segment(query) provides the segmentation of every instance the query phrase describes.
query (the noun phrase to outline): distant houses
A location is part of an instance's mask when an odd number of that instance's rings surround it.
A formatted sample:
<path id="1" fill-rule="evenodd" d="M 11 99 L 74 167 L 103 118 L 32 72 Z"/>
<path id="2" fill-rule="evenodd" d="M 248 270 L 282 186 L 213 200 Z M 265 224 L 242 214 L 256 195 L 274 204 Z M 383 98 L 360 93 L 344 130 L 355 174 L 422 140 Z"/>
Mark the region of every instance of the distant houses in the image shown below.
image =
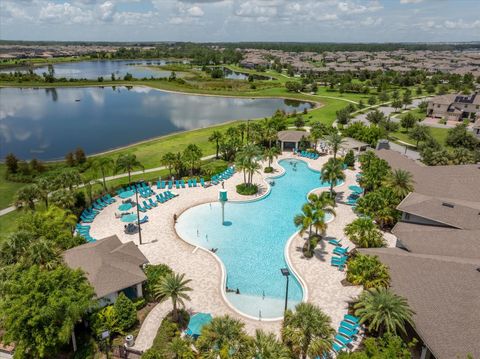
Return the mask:
<path id="1" fill-rule="evenodd" d="M 470 94 L 472 95 L 449 94 L 437 96 L 428 101 L 427 112 L 427 116 L 441 118 L 451 121 L 460 121 L 466 119 L 472 122 L 480 118 L 480 94 L 476 93 Z"/>
<path id="2" fill-rule="evenodd" d="M 422 349 L 418 356 L 423 359 L 434 358 L 438 359 L 465 358 L 470 355 L 474 358 L 480 357 L 480 343 L 478 335 L 480 328 L 480 241 L 480 165 L 437 166 L 431 167 L 421 165 L 396 152 L 388 150 L 380 150 L 375 153 L 388 162 L 393 169 L 403 169 L 412 173 L 415 183 L 415 190 L 402 201 L 397 208 L 401 213 L 401 219 L 392 230 L 397 238 L 396 248 L 360 249 L 361 252 L 379 257 L 381 261 L 389 267 L 392 290 L 408 299 L 409 304 L 415 313 L 414 317 L 415 327 L 411 328 L 421 340 Z"/>
<path id="3" fill-rule="evenodd" d="M 94 289 L 97 297 L 101 305 L 111 304 L 115 302 L 120 292 L 124 292 L 126 296 L 132 299 L 138 298 L 143 296 L 142 285 L 147 279 L 141 267 L 149 262 L 133 242 L 122 243 L 118 237 L 115 235 L 94 242 L 88 243 L 75 247 L 64 252 L 63 257 L 66 264 L 73 269 L 80 269 L 84 271 L 88 280 Z"/>

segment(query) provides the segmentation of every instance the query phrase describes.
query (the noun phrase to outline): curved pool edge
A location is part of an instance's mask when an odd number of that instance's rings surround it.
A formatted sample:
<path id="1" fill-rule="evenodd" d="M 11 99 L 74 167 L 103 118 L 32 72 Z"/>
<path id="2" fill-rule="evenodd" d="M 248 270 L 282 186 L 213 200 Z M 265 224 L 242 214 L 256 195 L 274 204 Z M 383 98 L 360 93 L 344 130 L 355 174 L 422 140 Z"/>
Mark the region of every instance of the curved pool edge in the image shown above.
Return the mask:
<path id="1" fill-rule="evenodd" d="M 222 299 L 227 306 L 229 308 L 236 313 L 248 319 L 261 322 L 261 321 L 272 322 L 280 321 L 284 319 L 284 316 L 272 318 L 260 318 L 252 316 L 243 312 L 234 306 L 227 298 L 225 289 L 226 287 L 227 275 L 225 266 L 221 258 L 208 249 L 194 244 L 183 238 L 177 231 L 175 223 L 174 224 L 174 232 L 179 239 L 196 249 L 197 248 L 212 255 L 216 262 L 219 264 L 221 272 L 220 285 L 220 291 Z M 232 200 L 229 202 L 242 203 L 247 203 L 259 201 L 265 199 L 270 193 L 272 189 L 270 183 L 266 180 L 271 179 L 279 178 L 285 175 L 286 171 L 284 167 L 279 163 L 284 160 L 297 160 L 306 163 L 309 169 L 320 174 L 320 171 L 313 168 L 309 162 L 297 157 L 289 156 L 276 161 L 276 164 L 280 167 L 281 171 L 261 178 L 267 187 L 267 191 L 260 196 L 255 198 L 238 200 Z M 306 302 L 308 299 L 308 285 L 301 275 L 296 270 L 291 260 L 289 251 L 294 239 L 300 233 L 297 231 L 291 235 L 285 244 L 284 251 L 284 258 L 289 268 L 299 283 L 303 293 L 301 302 Z M 179 217 L 188 210 L 197 206 L 208 203 L 214 203 L 211 201 L 207 201 L 187 208 L 178 215 Z M 326 187 L 316 187 L 307 193 L 307 196 L 314 191 L 319 190 Z M 331 222 L 336 218 L 333 216 L 327 223 Z M 344 182 L 336 187 L 343 185 Z"/>

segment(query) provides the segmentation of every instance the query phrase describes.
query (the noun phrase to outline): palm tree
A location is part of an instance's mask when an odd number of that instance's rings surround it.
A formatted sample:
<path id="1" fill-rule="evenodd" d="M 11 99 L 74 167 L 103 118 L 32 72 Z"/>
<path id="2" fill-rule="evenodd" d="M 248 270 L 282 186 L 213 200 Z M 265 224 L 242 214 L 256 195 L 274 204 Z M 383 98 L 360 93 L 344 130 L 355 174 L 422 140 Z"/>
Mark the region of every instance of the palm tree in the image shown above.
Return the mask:
<path id="1" fill-rule="evenodd" d="M 216 130 L 212 132 L 212 133 L 208 140 L 210 141 L 208 142 L 215 142 L 216 146 L 216 159 L 220 158 L 219 157 L 219 151 L 220 141 L 222 140 L 223 136 L 221 132 Z M 242 133 L 242 143 L 243 141 L 243 131 Z"/>
<path id="2" fill-rule="evenodd" d="M 395 223 L 399 213 L 396 208 L 401 199 L 394 194 L 393 190 L 387 187 L 383 187 L 367 194 L 358 200 L 356 208 L 357 213 L 359 213 L 374 219 L 379 226 L 383 229 L 386 225 Z"/>
<path id="3" fill-rule="evenodd" d="M 388 174 L 383 181 L 383 185 L 391 189 L 396 196 L 400 199 L 402 199 L 407 196 L 411 192 L 412 192 L 414 188 L 413 183 L 414 183 L 412 174 L 405 170 L 401 169 L 397 169 Z"/>
<path id="4" fill-rule="evenodd" d="M 275 122 L 270 119 L 266 119 L 263 123 L 263 140 L 268 142 L 268 148 L 270 149 L 272 146 L 272 141 L 276 141 L 278 132 L 275 125 Z"/>
<path id="5" fill-rule="evenodd" d="M 244 181 L 245 185 L 252 184 L 253 174 L 261 168 L 258 164 L 258 159 L 261 155 L 261 151 L 259 147 L 253 144 L 246 144 L 238 153 L 236 157 L 236 164 L 240 170 L 243 170 L 244 174 Z M 248 173 L 248 177 L 246 176 Z"/>
<path id="6" fill-rule="evenodd" d="M 43 200 L 45 204 L 45 208 L 48 209 L 49 200 L 49 195 L 53 188 L 52 183 L 53 182 L 45 178 L 41 177 L 36 181 L 37 189 L 37 196 L 39 200 Z"/>
<path id="7" fill-rule="evenodd" d="M 163 277 L 160 281 L 154 288 L 154 292 L 155 298 L 162 302 L 170 298 L 172 302 L 173 308 L 173 318 L 176 322 L 178 319 L 178 315 L 177 304 L 184 306 L 184 300 L 190 301 L 190 298 L 187 293 L 193 289 L 186 285 L 192 281 L 189 279 L 184 279 L 185 274 L 170 273 Z"/>
<path id="8" fill-rule="evenodd" d="M 202 157 L 202 152 L 200 148 L 197 145 L 193 144 L 189 144 L 185 149 L 183 153 L 183 157 L 185 161 L 186 162 L 190 164 L 190 172 L 192 176 L 195 168 L 198 163 Z"/>
<path id="9" fill-rule="evenodd" d="M 99 184 L 101 183 L 97 180 L 90 178 L 86 176 L 82 176 L 82 181 L 85 189 L 88 195 L 90 203 L 93 203 L 93 185 L 95 184 Z"/>
<path id="10" fill-rule="evenodd" d="M 75 202 L 74 192 L 63 189 L 61 189 L 52 193 L 50 200 L 52 204 L 53 205 L 63 209 L 73 209 Z"/>
<path id="11" fill-rule="evenodd" d="M 280 151 L 278 147 L 274 146 L 275 147 L 270 147 L 265 149 L 263 154 L 265 159 L 269 160 L 268 161 L 268 168 L 271 168 L 271 165 L 274 159 L 277 158 L 280 153 Z"/>
<path id="12" fill-rule="evenodd" d="M 246 358 L 251 350 L 251 342 L 244 330 L 244 323 L 227 315 L 219 317 L 216 317 L 202 328 L 200 337 L 196 341 L 195 345 L 205 357 L 212 358 Z"/>
<path id="13" fill-rule="evenodd" d="M 108 172 L 113 170 L 114 166 L 114 161 L 112 158 L 108 157 L 97 157 L 93 162 L 93 167 L 96 171 L 100 171 L 100 172 L 102 179 L 103 187 L 105 192 L 108 191 L 105 178 L 107 173 Z"/>
<path id="14" fill-rule="evenodd" d="M 299 234 L 302 235 L 308 230 L 309 234 L 307 238 L 307 252 L 310 252 L 310 246 L 311 244 L 310 237 L 312 233 L 312 228 L 316 219 L 316 218 L 312 204 L 307 203 L 302 206 L 302 214 L 297 214 L 294 218 L 294 223 L 299 230 Z"/>
<path id="15" fill-rule="evenodd" d="M 58 251 L 48 240 L 42 238 L 35 241 L 28 247 L 26 257 L 29 265 L 38 265 L 50 270 L 56 267 L 60 262 L 60 255 Z"/>
<path id="16" fill-rule="evenodd" d="M 179 337 L 174 337 L 171 342 L 169 342 L 167 346 L 166 351 L 170 358 L 177 359 L 194 359 L 197 357 L 191 347 L 191 343 L 188 341 Z"/>
<path id="17" fill-rule="evenodd" d="M 330 182 L 330 196 L 334 199 L 334 193 L 333 188 L 337 185 L 338 181 L 345 180 L 345 174 L 344 174 L 341 162 L 333 158 L 331 158 L 322 166 L 322 170 L 320 178 L 323 182 Z"/>
<path id="18" fill-rule="evenodd" d="M 344 233 L 348 236 L 349 240 L 361 248 L 374 248 L 383 247 L 385 244 L 383 237 L 381 233 L 373 222 L 370 218 L 365 217 L 363 218 L 358 218 L 349 224 L 345 226 Z"/>
<path id="19" fill-rule="evenodd" d="M 57 184 L 58 182 L 58 187 L 64 188 L 68 188 L 70 192 L 71 191 L 72 191 L 74 187 L 81 183 L 81 178 L 80 174 L 77 169 L 71 168 L 67 168 L 63 170 L 62 170 L 58 176 L 56 178 Z"/>
<path id="20" fill-rule="evenodd" d="M 172 175 L 172 171 L 174 167 L 175 163 L 175 154 L 171 152 L 167 152 L 161 157 L 161 161 L 160 161 L 162 165 L 168 168 L 170 178 Z"/>
<path id="21" fill-rule="evenodd" d="M 278 341 L 274 333 L 266 333 L 263 331 L 257 329 L 255 332 L 253 348 L 253 352 L 250 357 L 257 359 L 290 359 L 292 358 L 291 354 L 284 344 Z"/>
<path id="22" fill-rule="evenodd" d="M 0 241 L 0 267 L 4 267 L 16 263 L 22 257 L 29 248 L 31 243 L 33 239 L 32 233 L 27 230 L 19 230 L 9 235 L 6 240 Z"/>
<path id="23" fill-rule="evenodd" d="M 333 152 L 333 159 L 336 160 L 336 156 L 341 146 L 345 141 L 342 136 L 339 133 L 335 132 L 325 137 L 327 143 L 331 148 Z"/>
<path id="24" fill-rule="evenodd" d="M 314 221 L 313 225 L 317 235 L 318 231 L 325 232 L 327 228 L 327 224 L 325 222 L 325 218 L 326 214 L 336 215 L 334 208 L 335 204 L 334 199 L 327 192 L 323 192 L 319 195 L 313 193 L 308 196 L 308 199 L 312 206 L 314 210 Z"/>
<path id="25" fill-rule="evenodd" d="M 357 302 L 354 306 L 356 315 L 360 318 L 361 324 L 366 323 L 369 331 L 376 331 L 381 338 L 384 332 L 395 334 L 399 332 L 406 334 L 405 324 L 409 324 L 413 326 L 413 321 L 412 317 L 414 313 L 410 308 L 406 299 L 393 293 L 388 288 L 381 287 L 377 288 L 371 288 L 362 292 Z"/>
<path id="26" fill-rule="evenodd" d="M 128 174 L 129 183 L 131 183 L 131 172 L 136 168 L 140 168 L 144 171 L 144 166 L 137 160 L 136 155 L 132 154 L 125 154 L 119 156 L 116 161 L 115 171 L 116 173 L 120 171 L 123 172 L 127 172 Z"/>
<path id="27" fill-rule="evenodd" d="M 310 303 L 301 303 L 296 306 L 295 312 L 288 310 L 286 311 L 282 327 L 281 333 L 283 341 L 296 357 L 306 359 L 307 357 L 314 358 L 322 355 L 330 350 L 332 345 L 334 330 L 331 326 L 331 320 L 321 309 Z"/>
<path id="28" fill-rule="evenodd" d="M 38 196 L 38 189 L 36 184 L 32 184 L 21 188 L 16 192 L 15 199 L 15 206 L 18 208 L 23 207 L 27 207 L 31 209 L 31 210 L 35 210 L 35 201 L 37 200 Z"/>
<path id="29" fill-rule="evenodd" d="M 237 130 L 240 135 L 241 140 L 241 144 L 243 144 L 245 136 L 246 132 L 247 134 L 248 126 L 248 120 L 247 122 L 243 122 L 241 123 L 237 126 Z"/>
<path id="30" fill-rule="evenodd" d="M 348 261 L 348 267 L 346 277 L 349 282 L 356 285 L 361 285 L 366 289 L 377 287 L 388 287 L 390 280 L 390 276 L 388 271 L 388 267 L 381 263 L 377 256 L 365 255 L 358 252 L 353 258 Z"/>

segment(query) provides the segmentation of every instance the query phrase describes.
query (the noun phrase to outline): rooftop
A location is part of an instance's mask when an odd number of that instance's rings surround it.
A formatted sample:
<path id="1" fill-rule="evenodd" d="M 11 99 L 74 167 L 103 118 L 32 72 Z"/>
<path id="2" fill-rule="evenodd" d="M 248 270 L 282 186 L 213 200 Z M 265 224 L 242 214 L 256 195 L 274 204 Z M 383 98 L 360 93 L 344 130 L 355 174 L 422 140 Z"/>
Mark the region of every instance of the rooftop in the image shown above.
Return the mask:
<path id="1" fill-rule="evenodd" d="M 304 131 L 292 130 L 286 130 L 284 131 L 279 131 L 278 134 L 278 140 L 282 141 L 283 142 L 297 142 L 301 141 L 302 138 L 308 136 L 308 133 Z"/>

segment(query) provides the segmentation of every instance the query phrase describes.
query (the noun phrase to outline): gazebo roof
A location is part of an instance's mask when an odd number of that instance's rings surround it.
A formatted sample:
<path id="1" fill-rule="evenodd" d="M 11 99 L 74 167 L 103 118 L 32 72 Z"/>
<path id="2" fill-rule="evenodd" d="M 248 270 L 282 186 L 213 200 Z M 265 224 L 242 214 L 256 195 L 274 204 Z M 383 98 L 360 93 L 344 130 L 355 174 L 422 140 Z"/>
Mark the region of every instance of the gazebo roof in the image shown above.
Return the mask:
<path id="1" fill-rule="evenodd" d="M 303 137 L 307 137 L 308 133 L 304 131 L 292 130 L 287 130 L 283 131 L 279 131 L 277 135 L 279 140 L 283 142 L 299 142 L 301 141 Z"/>

